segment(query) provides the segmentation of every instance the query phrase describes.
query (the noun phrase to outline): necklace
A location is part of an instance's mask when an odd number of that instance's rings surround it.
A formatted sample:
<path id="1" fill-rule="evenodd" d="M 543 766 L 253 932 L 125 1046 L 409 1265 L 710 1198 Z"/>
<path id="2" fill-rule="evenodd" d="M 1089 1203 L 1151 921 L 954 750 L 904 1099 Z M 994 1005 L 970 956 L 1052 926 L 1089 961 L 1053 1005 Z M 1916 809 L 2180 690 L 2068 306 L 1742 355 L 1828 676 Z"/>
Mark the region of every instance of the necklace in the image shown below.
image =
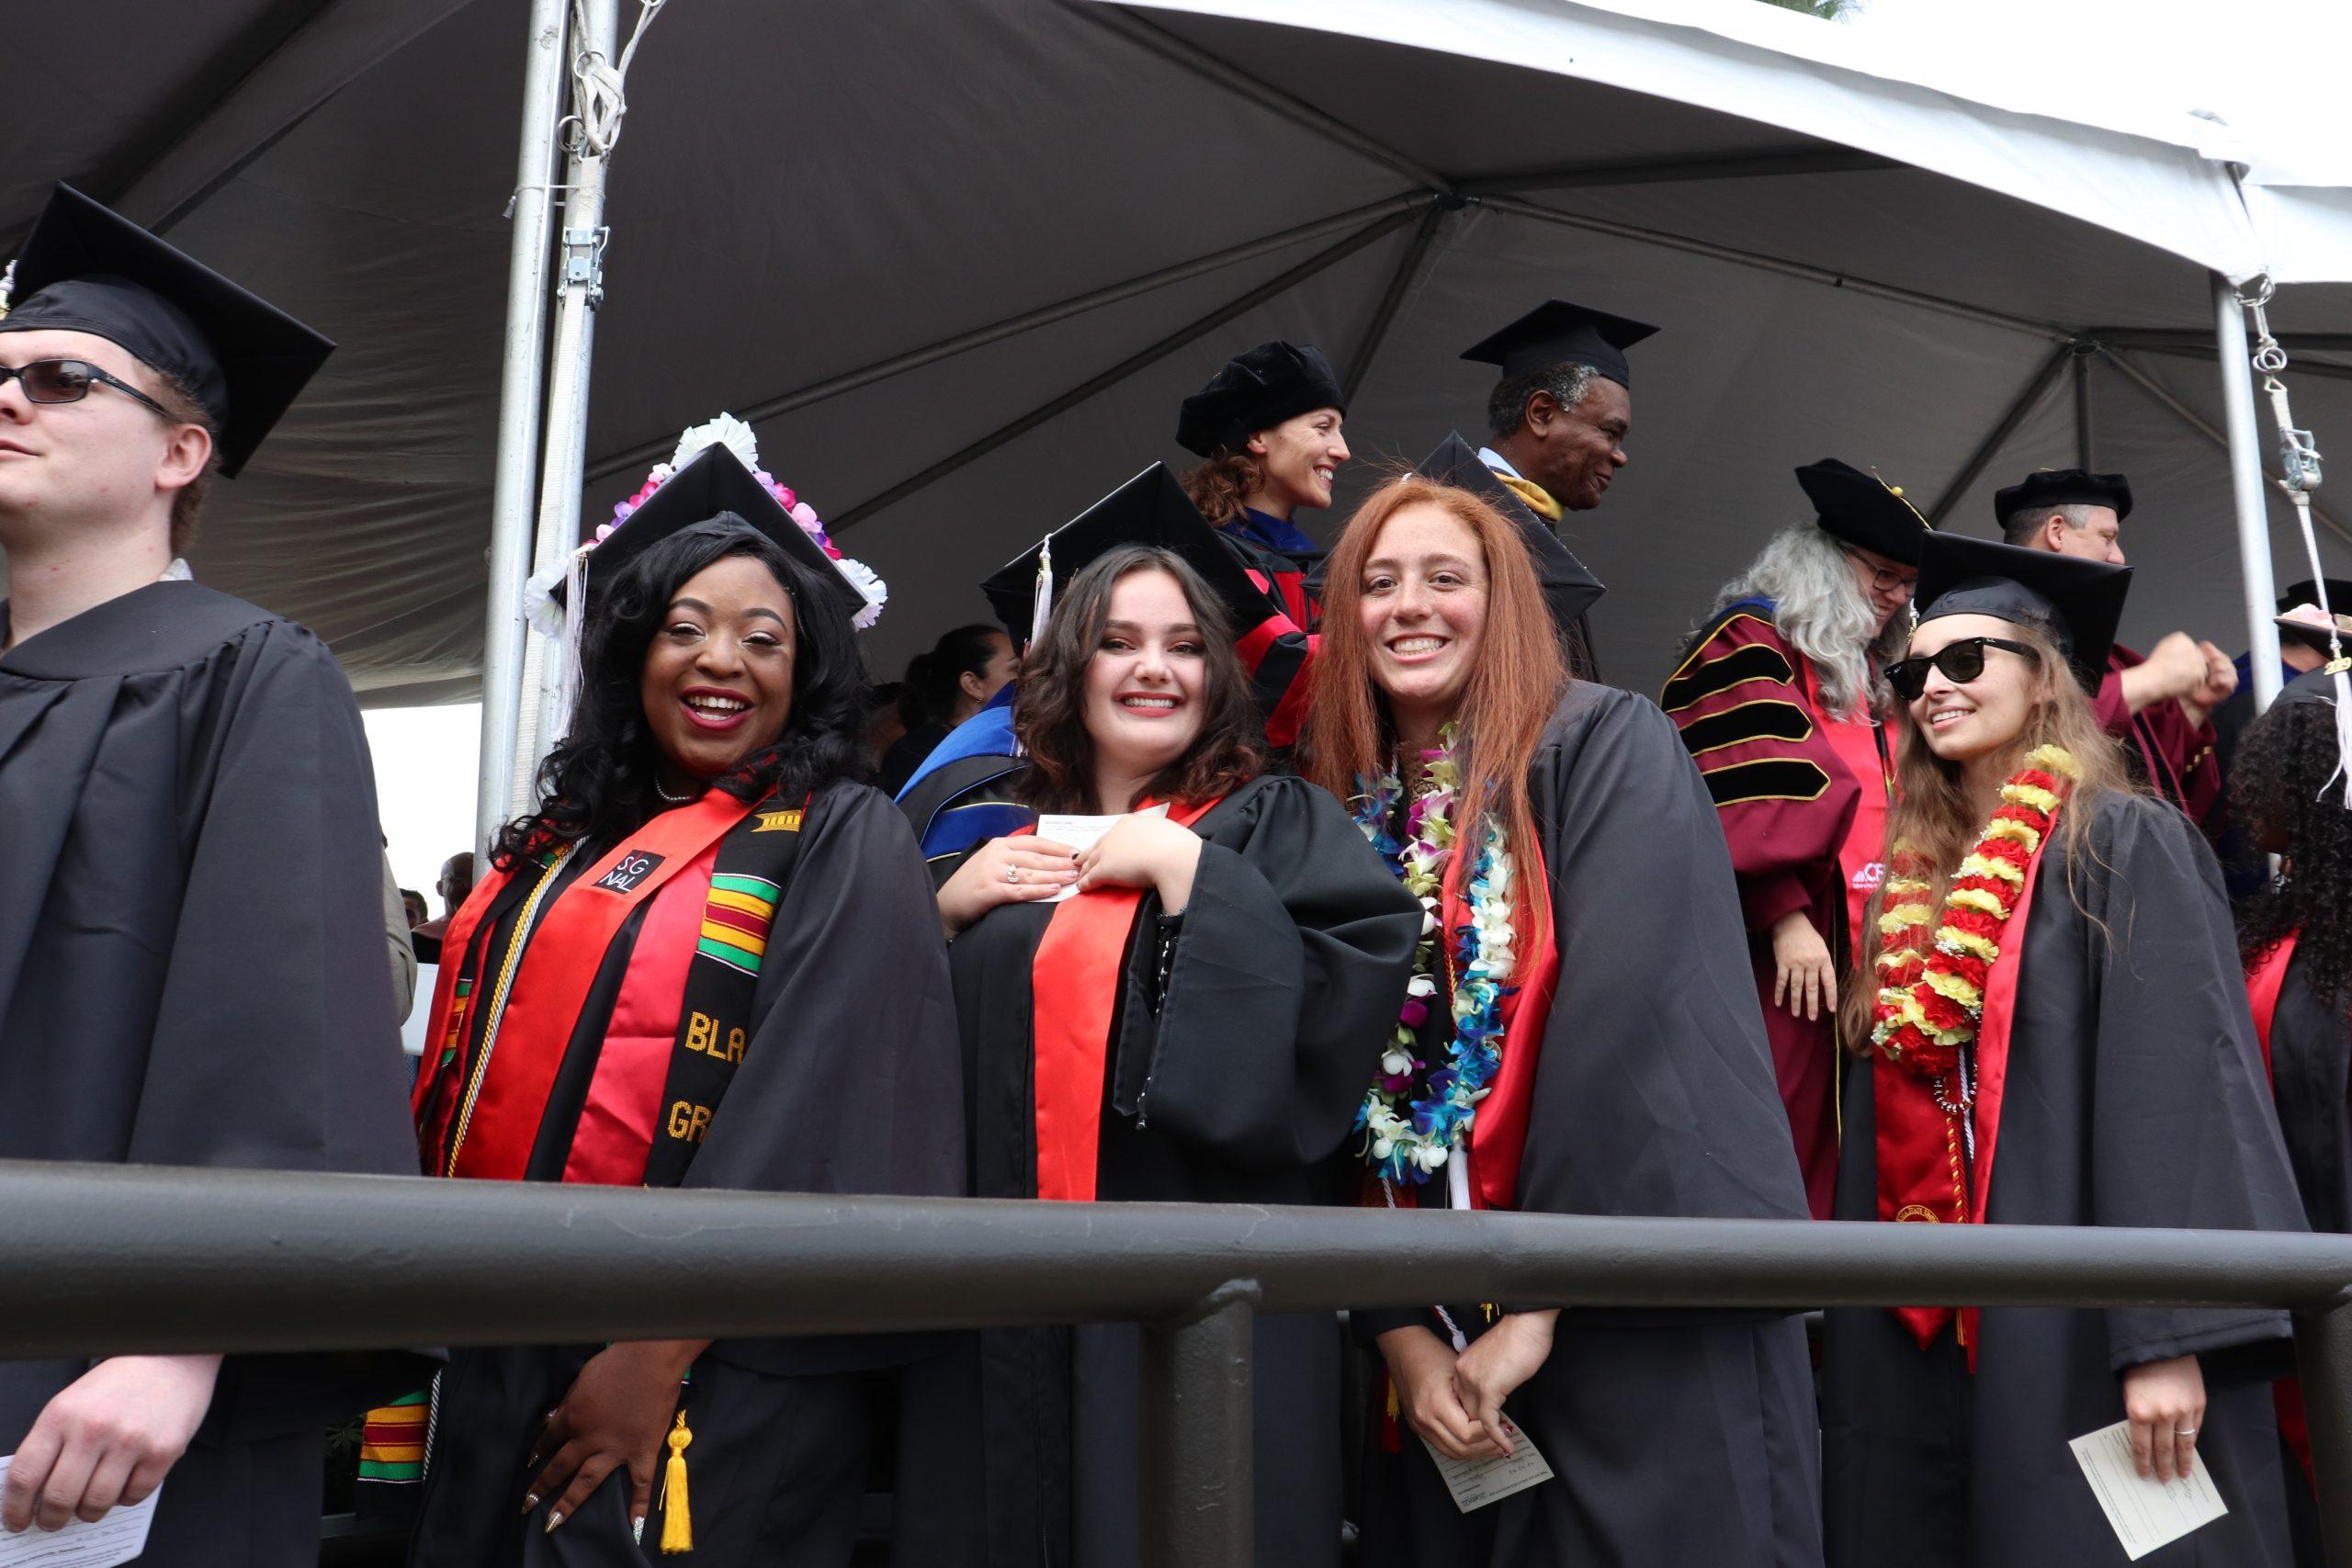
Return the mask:
<path id="1" fill-rule="evenodd" d="M 698 794 L 673 795 L 662 785 L 657 776 L 654 782 L 655 792 L 661 799 L 673 805 L 690 803 L 700 798 Z"/>
<path id="2" fill-rule="evenodd" d="M 1455 932 L 1442 931 L 1443 877 L 1456 845 L 1453 812 L 1460 781 L 1451 726 L 1441 733 L 1439 749 L 1424 752 L 1419 789 L 1408 805 L 1402 840 L 1390 830 L 1404 788 L 1395 765 L 1374 782 L 1360 780 L 1354 818 L 1392 872 L 1424 908 L 1424 922 L 1404 1004 L 1376 1078 L 1359 1111 L 1356 1127 L 1364 1134 L 1363 1156 L 1385 1180 L 1428 1181 L 1466 1136 L 1499 1066 L 1503 1033 L 1501 1006 L 1515 963 L 1510 911 L 1512 864 L 1498 814 L 1485 813 L 1479 851 L 1463 886 L 1472 919 Z M 1442 1058 L 1434 1064 L 1418 1056 L 1418 1031 L 1427 1021 L 1443 962 L 1454 1029 Z"/>

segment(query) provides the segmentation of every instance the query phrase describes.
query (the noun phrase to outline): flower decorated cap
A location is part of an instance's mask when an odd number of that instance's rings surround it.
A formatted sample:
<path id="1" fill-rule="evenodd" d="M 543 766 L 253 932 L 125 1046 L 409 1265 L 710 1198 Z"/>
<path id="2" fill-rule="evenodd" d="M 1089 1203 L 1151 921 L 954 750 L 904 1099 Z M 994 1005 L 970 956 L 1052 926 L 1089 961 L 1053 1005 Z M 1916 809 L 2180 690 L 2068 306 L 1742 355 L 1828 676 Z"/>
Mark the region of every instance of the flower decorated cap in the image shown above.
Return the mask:
<path id="1" fill-rule="evenodd" d="M 1826 458 L 1794 470 L 1798 483 L 1815 508 L 1817 525 L 1833 537 L 1907 565 L 1920 564 L 1922 544 L 1933 528 L 1898 488 L 1835 458 Z"/>
<path id="2" fill-rule="evenodd" d="M 1937 531 L 1923 541 L 1915 602 L 1919 607 L 1918 623 L 1960 614 L 1982 615 L 2043 630 L 2056 643 L 2086 691 L 2095 694 L 2103 679 L 2133 569 Z"/>
<path id="3" fill-rule="evenodd" d="M 1302 414 L 1330 407 L 1345 414 L 1345 394 L 1327 358 L 1315 347 L 1272 340 L 1229 360 L 1200 391 L 1183 400 L 1176 435 L 1179 445 L 1203 458 L 1220 449 L 1238 454 L 1251 435 Z"/>
<path id="4" fill-rule="evenodd" d="M 232 479 L 332 352 L 334 344 L 297 320 L 78 191 L 60 184 L 37 220 L 0 291 L 0 332 L 73 331 L 100 337 L 185 387 L 213 422 L 220 475 Z"/>

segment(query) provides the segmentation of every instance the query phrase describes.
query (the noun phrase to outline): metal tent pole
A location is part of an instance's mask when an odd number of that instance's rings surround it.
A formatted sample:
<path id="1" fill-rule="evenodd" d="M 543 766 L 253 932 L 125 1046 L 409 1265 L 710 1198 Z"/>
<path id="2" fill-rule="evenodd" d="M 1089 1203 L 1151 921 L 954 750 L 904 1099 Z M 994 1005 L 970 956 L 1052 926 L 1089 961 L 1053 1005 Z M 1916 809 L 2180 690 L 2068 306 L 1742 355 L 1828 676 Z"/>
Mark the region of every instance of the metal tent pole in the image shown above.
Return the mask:
<path id="1" fill-rule="evenodd" d="M 512 785 L 526 628 L 521 602 L 531 550 L 530 519 L 536 490 L 544 358 L 551 176 L 566 54 L 565 0 L 534 0 L 525 75 L 516 186 L 511 211 L 513 222 L 492 530 L 489 545 L 475 843 L 484 848 L 506 814 Z"/>
<path id="2" fill-rule="evenodd" d="M 593 105 L 576 100 L 572 113 L 577 120 L 567 167 L 541 480 L 533 557 L 534 572 L 552 566 L 578 546 L 594 322 L 603 296 L 601 266 L 606 234 L 603 219 L 610 146 L 599 140 Z M 560 654 L 542 638 L 526 646 L 519 728 L 513 756 L 508 808 L 511 814 L 527 809 L 537 765 L 559 736 L 566 716 L 558 711 L 563 679 Z M 574 57 L 610 65 L 617 50 L 618 0 L 580 0 Z M 589 95 L 583 73 L 574 69 L 575 95 L 583 101 Z"/>
<path id="3" fill-rule="evenodd" d="M 2266 709 L 2278 694 L 2281 661 L 2275 616 L 2276 598 L 2248 341 L 2243 309 L 2233 284 L 2217 273 L 2212 278 L 2217 344 L 2242 570 L 2242 581 L 2256 710 Z"/>

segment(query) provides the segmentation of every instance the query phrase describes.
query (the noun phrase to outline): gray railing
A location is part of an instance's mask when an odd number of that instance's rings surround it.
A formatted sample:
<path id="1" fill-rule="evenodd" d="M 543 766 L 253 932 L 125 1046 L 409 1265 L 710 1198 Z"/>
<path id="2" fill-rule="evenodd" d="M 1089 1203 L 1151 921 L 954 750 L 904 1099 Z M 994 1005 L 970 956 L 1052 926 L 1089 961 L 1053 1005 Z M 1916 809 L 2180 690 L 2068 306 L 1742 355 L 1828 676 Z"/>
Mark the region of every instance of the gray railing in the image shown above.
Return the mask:
<path id="1" fill-rule="evenodd" d="M 1247 1563 L 1250 1556 L 1250 1325 L 1254 1313 L 1411 1306 L 1443 1298 L 1577 1305 L 1757 1307 L 1884 1304 L 2267 1306 L 2292 1309 L 2330 1564 L 2352 1567 L 2352 1237 L 2245 1233 L 1623 1219 L 1159 1204 L 1084 1204 L 769 1195 L 0 1162 L 0 1255 L 10 1262 L 0 1303 L 0 1357 L 277 1350 L 922 1330 L 1128 1320 L 1145 1325 L 1143 1532 L 1152 1568 Z"/>

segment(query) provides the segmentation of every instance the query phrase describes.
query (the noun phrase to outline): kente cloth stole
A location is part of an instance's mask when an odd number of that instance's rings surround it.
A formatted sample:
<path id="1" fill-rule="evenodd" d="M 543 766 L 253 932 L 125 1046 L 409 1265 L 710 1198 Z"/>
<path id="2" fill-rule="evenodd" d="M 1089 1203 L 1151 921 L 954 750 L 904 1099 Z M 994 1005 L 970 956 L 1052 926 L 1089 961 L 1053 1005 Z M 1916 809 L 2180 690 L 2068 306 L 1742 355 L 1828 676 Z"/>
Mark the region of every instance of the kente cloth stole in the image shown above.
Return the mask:
<path id="1" fill-rule="evenodd" d="M 1095 1199 L 1101 1120 L 1111 1030 L 1124 987 L 1124 961 L 1145 889 L 1108 886 L 1077 895 L 1056 905 L 1032 959 L 1033 1082 L 1036 1194 L 1040 1199 L 1087 1201 Z M 1170 811 L 1170 819 L 1189 829 L 1218 802 L 1214 800 Z"/>
<path id="2" fill-rule="evenodd" d="M 1494 477 L 1515 493 L 1541 516 L 1555 524 L 1563 520 L 1566 512 L 1561 503 L 1541 486 L 1518 476 L 1494 471 Z"/>
<path id="3" fill-rule="evenodd" d="M 1531 1119 L 1533 1083 L 1560 972 L 1556 931 L 1547 919 L 1540 941 L 1533 931 L 1514 931 L 1520 963 L 1500 1005 L 1504 1036 L 1497 1074 L 1473 1116 L 1469 1138 L 1471 1193 L 1474 1208 L 1512 1210 L 1518 1207 L 1518 1178 Z M 1473 915 L 1460 887 L 1461 870 L 1469 857 L 1458 844 L 1443 878 L 1441 904 L 1444 942 L 1451 953 Z M 1551 883 L 1539 843 L 1511 848 L 1521 886 L 1548 905 Z M 1519 915 L 1514 921 L 1531 920 L 1532 915 Z"/>
<path id="4" fill-rule="evenodd" d="M 1984 987 L 1984 1003 L 1973 1048 L 1976 1081 L 1973 1117 L 1976 1156 L 1971 1168 L 1960 1113 L 1948 1111 L 1937 1101 L 1934 1086 L 1882 1056 L 1874 1062 L 1872 1077 L 1878 1220 L 1908 1223 L 1983 1224 L 1998 1134 L 2018 978 L 2037 881 L 2052 835 L 2045 834 L 2030 864 Z M 1976 1355 L 1978 1308 L 1906 1306 L 1890 1308 L 1925 1349 L 1955 1316 L 1973 1372 Z"/>

